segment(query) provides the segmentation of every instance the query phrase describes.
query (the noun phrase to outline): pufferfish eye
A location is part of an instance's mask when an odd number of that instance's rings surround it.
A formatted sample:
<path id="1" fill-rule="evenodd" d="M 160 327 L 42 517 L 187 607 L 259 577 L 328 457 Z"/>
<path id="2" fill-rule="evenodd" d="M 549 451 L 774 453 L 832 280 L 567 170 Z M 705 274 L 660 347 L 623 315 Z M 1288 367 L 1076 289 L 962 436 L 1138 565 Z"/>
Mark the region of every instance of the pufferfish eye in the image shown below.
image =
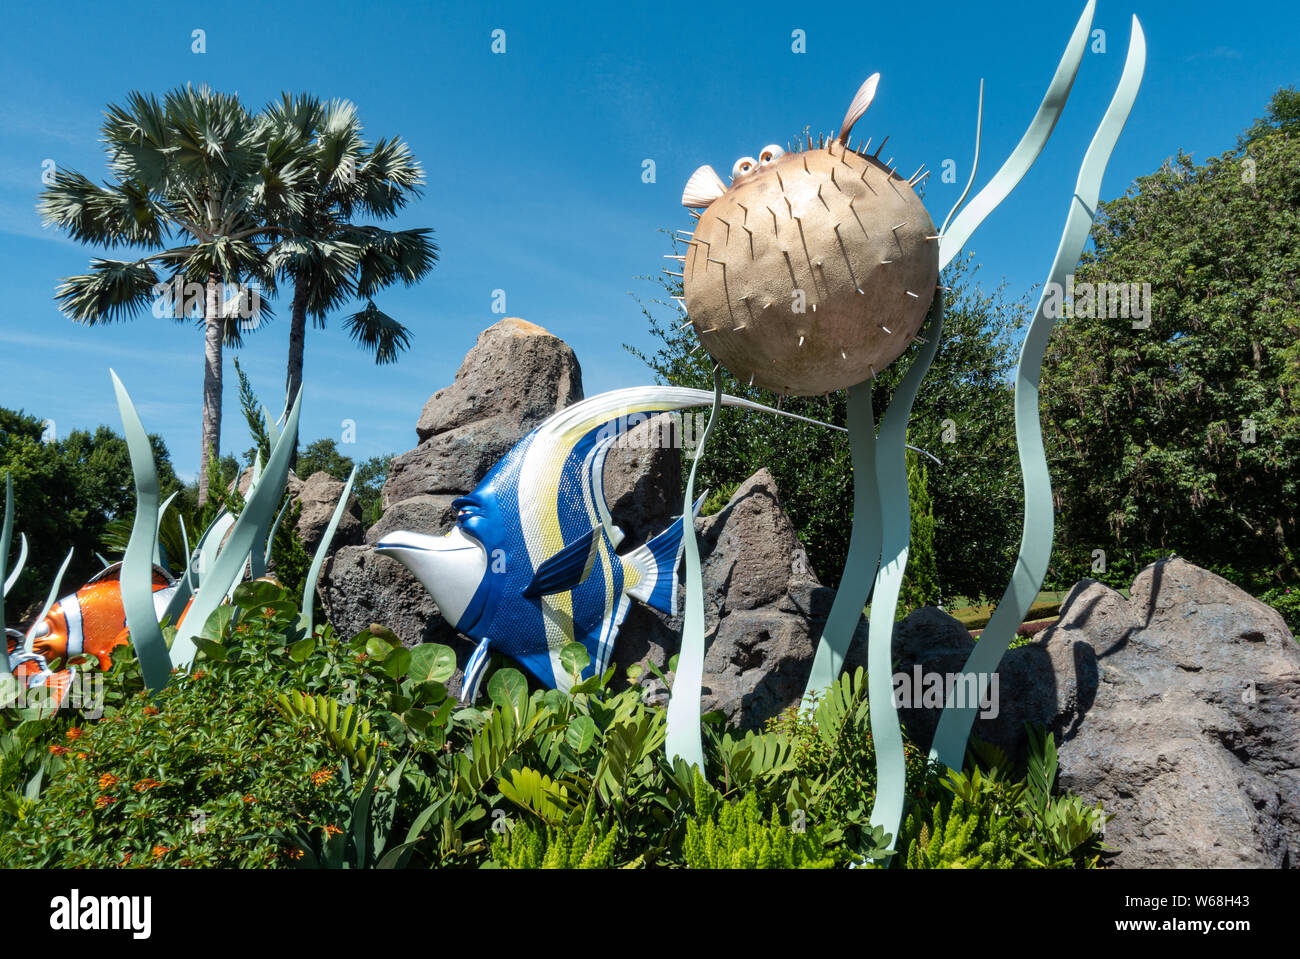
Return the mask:
<path id="1" fill-rule="evenodd" d="M 733 180 L 752 171 L 757 166 L 757 162 L 752 157 L 746 156 L 737 160 L 733 166 L 732 175 Z"/>
<path id="2" fill-rule="evenodd" d="M 776 144 L 770 144 L 762 149 L 759 156 L 759 160 L 762 165 L 768 165 L 783 156 L 785 151 Z"/>

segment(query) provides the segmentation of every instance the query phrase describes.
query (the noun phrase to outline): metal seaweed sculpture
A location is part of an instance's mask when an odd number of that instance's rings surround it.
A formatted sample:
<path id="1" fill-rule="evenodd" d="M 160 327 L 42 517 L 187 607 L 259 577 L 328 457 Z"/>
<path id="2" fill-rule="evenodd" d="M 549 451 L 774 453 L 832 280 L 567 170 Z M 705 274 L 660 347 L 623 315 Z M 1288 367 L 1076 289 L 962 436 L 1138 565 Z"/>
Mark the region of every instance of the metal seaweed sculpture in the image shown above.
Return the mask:
<path id="1" fill-rule="evenodd" d="M 125 552 L 121 574 L 121 597 L 132 645 L 138 659 L 145 684 L 151 692 L 159 692 L 169 682 L 172 664 L 156 615 L 153 598 L 153 571 L 159 515 L 159 484 L 151 444 L 126 390 L 114 371 L 110 371 L 117 399 L 135 482 L 136 510 L 130 539 Z"/>
<path id="2" fill-rule="evenodd" d="M 928 224 L 890 164 L 850 148 L 849 133 L 875 96 L 878 77 L 873 75 L 855 95 L 838 136 L 789 154 L 774 145 L 736 162 L 730 188 L 707 166 L 695 171 L 683 194 L 683 206 L 705 209 L 683 257 L 684 306 L 706 349 L 734 373 L 786 392 L 801 394 L 848 387 L 848 419 L 854 476 L 854 513 L 847 563 L 814 660 L 804 701 L 819 695 L 839 675 L 871 587 L 867 682 L 879 783 L 870 823 L 896 836 L 904 801 L 905 761 L 893 691 L 890 640 L 910 543 L 910 507 L 906 479 L 906 428 L 918 389 L 937 351 L 943 320 L 942 289 L 930 298 L 923 337 L 915 311 L 928 254 L 916 237 L 917 221 Z M 1017 369 L 1016 422 L 1026 493 L 1026 531 L 1014 576 L 986 634 L 1003 638 L 979 643 L 967 666 L 986 682 L 1042 581 L 1051 547 L 1051 501 L 1037 412 L 1037 377 L 1050 325 L 1041 300 Z M 937 233 L 939 271 L 950 263 L 984 219 L 1007 197 L 1041 154 L 1060 117 L 1085 53 L 1096 3 L 1088 0 L 1040 106 L 1017 146 L 983 189 L 963 208 L 978 169 L 983 102 L 982 82 L 972 178 Z M 1088 151 L 1051 278 L 1058 283 L 1078 259 L 1089 231 L 1104 168 L 1140 85 L 1145 47 L 1137 18 L 1118 91 Z M 891 362 L 914 340 L 922 344 L 875 432 L 870 393 L 878 363 Z M 959 768 L 974 710 L 950 710 L 943 716 L 933 755 Z M 799 307 L 771 310 L 790 283 L 795 305 L 804 302 L 792 252 L 806 260 L 819 318 L 806 318 Z M 700 696 L 695 674 L 679 672 L 672 698 Z M 880 223 L 893 246 L 871 245 Z M 872 374 L 860 383 L 843 379 L 859 368 Z M 873 188 L 867 174 L 892 189 L 893 195 Z M 919 170 L 904 185 L 908 189 L 924 178 Z M 688 572 L 688 590 L 703 588 Z M 828 198 L 849 207 L 836 213 Z"/>
<path id="3" fill-rule="evenodd" d="M 1113 98 L 1083 159 L 1064 230 L 1048 279 L 1022 346 L 1016 374 L 1015 413 L 1017 440 L 1025 500 L 1022 540 L 1010 583 L 962 670 L 977 677 L 982 698 L 990 674 L 995 670 L 1043 583 L 1051 553 L 1054 525 L 1050 477 L 1043 446 L 1038 403 L 1041 365 L 1055 317 L 1045 308 L 1050 290 L 1061 288 L 1081 256 L 1093 223 L 1105 168 L 1136 99 L 1144 71 L 1146 51 L 1144 32 L 1135 16 L 1124 70 Z M 960 768 L 975 714 L 974 708 L 949 704 L 941 715 L 930 754 L 954 770 Z"/>

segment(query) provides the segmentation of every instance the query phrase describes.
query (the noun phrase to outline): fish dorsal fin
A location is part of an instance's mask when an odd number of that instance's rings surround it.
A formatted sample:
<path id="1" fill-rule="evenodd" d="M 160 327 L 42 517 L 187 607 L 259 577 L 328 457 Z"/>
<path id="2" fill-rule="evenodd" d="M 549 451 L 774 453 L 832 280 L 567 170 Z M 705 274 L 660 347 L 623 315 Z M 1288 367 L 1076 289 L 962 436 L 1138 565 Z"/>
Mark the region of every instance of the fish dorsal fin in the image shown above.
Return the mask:
<path id="1" fill-rule="evenodd" d="M 875 73 L 864 82 L 855 95 L 847 111 L 839 132 L 838 141 L 845 144 L 854 125 L 864 114 L 874 98 L 880 77 L 880 73 Z"/>
<path id="2" fill-rule="evenodd" d="M 710 165 L 703 165 L 692 174 L 685 187 L 682 198 L 682 206 L 689 208 L 705 208 L 726 192 L 726 186 Z"/>
<path id="3" fill-rule="evenodd" d="M 599 541 L 596 536 L 602 527 L 593 528 L 543 562 L 537 569 L 531 582 L 523 593 L 524 598 L 534 599 L 540 596 L 571 590 L 587 578 L 593 566 Z"/>

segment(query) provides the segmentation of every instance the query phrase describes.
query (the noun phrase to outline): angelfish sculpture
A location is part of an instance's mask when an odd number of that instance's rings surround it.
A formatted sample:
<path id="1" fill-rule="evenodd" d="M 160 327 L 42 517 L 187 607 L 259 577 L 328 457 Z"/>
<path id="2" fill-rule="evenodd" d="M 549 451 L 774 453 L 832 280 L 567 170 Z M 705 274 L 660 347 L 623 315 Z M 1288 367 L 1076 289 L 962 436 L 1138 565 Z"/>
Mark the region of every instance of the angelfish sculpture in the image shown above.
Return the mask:
<path id="1" fill-rule="evenodd" d="M 566 691 L 574 681 L 559 660 L 560 649 L 576 640 L 586 648 L 591 660 L 582 678 L 605 671 L 617 633 L 633 598 L 671 615 L 675 610 L 683 528 L 681 518 L 641 547 L 622 555 L 615 551 L 625 536 L 610 517 L 603 487 L 603 466 L 608 449 L 631 427 L 657 414 L 713 403 L 713 393 L 688 388 L 640 387 L 605 392 L 561 410 L 539 425 L 499 461 L 471 493 L 452 502 L 459 511 L 454 529 L 441 537 L 400 530 L 382 538 L 375 549 L 407 566 L 433 597 L 447 622 L 479 643 L 465 668 L 461 699 L 474 701 L 493 649 L 508 655 L 545 685 Z M 723 404 L 774 413 L 778 410 L 726 395 Z"/>

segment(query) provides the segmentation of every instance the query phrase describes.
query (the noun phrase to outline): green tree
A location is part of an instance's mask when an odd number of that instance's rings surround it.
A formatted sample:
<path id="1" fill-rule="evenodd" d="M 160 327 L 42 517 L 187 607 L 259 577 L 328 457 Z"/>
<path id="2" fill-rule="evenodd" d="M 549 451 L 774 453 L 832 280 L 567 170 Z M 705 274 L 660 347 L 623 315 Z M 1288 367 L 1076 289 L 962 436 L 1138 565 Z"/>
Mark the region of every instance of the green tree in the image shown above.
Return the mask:
<path id="1" fill-rule="evenodd" d="M 946 299 L 944 336 L 933 364 L 919 391 L 910 424 L 911 442 L 932 452 L 942 463 L 927 474 L 935 515 L 934 538 L 939 580 L 949 594 L 972 597 L 1000 595 L 1010 573 L 1020 533 L 1022 498 L 1015 448 L 1009 377 L 1016 361 L 1016 334 L 1028 315 L 1027 299 L 1009 300 L 1004 283 L 989 293 L 976 282 L 977 267 L 969 256 L 955 261 L 945 273 Z M 845 435 L 785 419 L 725 408 L 700 468 L 697 486 L 727 492 L 765 465 L 773 472 L 787 509 L 823 582 L 836 586 L 847 554 L 852 508 L 852 477 L 848 444 Z M 649 365 L 659 382 L 712 390 L 712 360 L 700 349 L 694 332 L 682 328 L 677 310 L 663 319 L 667 300 L 653 300 L 641 306 L 659 348 L 651 355 L 626 347 Z M 843 391 L 824 397 L 786 397 L 782 408 L 841 426 L 846 420 L 846 395 Z M 907 353 L 878 375 L 872 396 L 877 424 L 911 360 Z M 724 392 L 776 406 L 777 396 L 750 387 L 723 370 Z M 659 280 L 671 295 L 681 295 L 680 284 Z"/>
<path id="2" fill-rule="evenodd" d="M 1052 473 L 1061 510 L 1057 563 L 1084 573 L 1094 549 L 1106 550 L 1108 566 L 1130 576 L 1134 567 L 1173 551 L 1255 587 L 1298 578 L 1296 510 L 1300 461 L 1296 383 L 1297 333 L 1300 328 L 1300 245 L 1300 95 L 1290 88 L 1273 96 L 1268 115 L 1250 128 L 1237 147 L 1198 165 L 1182 152 L 1151 175 L 1140 177 L 1123 196 L 1101 205 L 1093 231 L 1094 248 L 1077 270 L 1076 283 L 1150 284 L 1150 327 L 1129 318 L 1083 315 L 1113 312 L 1076 309 L 1057 325 L 1044 365 L 1042 392 Z"/>
<path id="3" fill-rule="evenodd" d="M 358 465 L 353 491 L 361 510 L 364 525 L 369 526 L 377 522 L 382 514 L 381 492 L 394 454 L 386 454 L 369 458 Z M 320 438 L 299 451 L 297 474 L 305 478 L 322 470 L 340 481 L 346 481 L 354 465 L 354 461 L 338 450 L 336 441 L 331 438 Z"/>
<path id="4" fill-rule="evenodd" d="M 900 598 L 900 614 L 928 605 L 938 605 L 942 599 L 935 548 L 936 521 L 928 485 L 928 469 L 921 456 L 909 451 L 907 467 L 909 498 L 911 502 L 911 533 L 908 560 Z"/>
<path id="5" fill-rule="evenodd" d="M 128 93 L 125 105 L 109 104 L 101 131 L 111 180 L 100 187 L 78 171 L 57 170 L 53 184 L 40 194 L 38 209 L 46 223 L 65 229 L 75 240 L 95 246 L 135 248 L 150 252 L 129 260 L 94 257 L 89 274 L 66 277 L 55 293 L 65 315 L 91 326 L 128 319 L 145 312 L 179 321 L 198 319 L 204 332 L 203 403 L 199 498 L 207 497 L 209 452 L 220 448 L 223 345 L 240 341 L 239 314 L 265 308 L 244 280 L 270 280 L 262 245 L 265 229 L 260 211 L 292 180 L 268 158 L 267 124 L 250 115 L 235 96 L 186 85 L 159 98 L 137 92 Z M 232 283 L 241 292 L 232 299 L 224 294 Z"/>
<path id="6" fill-rule="evenodd" d="M 357 215 L 389 220 L 421 193 L 423 170 L 405 142 L 395 138 L 368 144 L 355 105 L 342 99 L 324 103 L 312 96 L 283 94 L 264 114 L 274 133 L 275 148 L 294 157 L 295 176 L 286 185 L 286 200 L 272 215 L 279 239 L 270 254 L 276 272 L 293 283 L 286 385 L 288 397 L 295 396 L 302 382 L 307 318 L 323 329 L 328 315 L 355 297 L 367 304 L 344 321 L 355 343 L 373 354 L 377 364 L 393 363 L 409 341 L 409 329 L 374 306 L 374 293 L 399 281 L 409 286 L 428 276 L 437 260 L 437 247 L 428 228 L 393 231 L 353 222 Z"/>
<path id="7" fill-rule="evenodd" d="M 112 520 L 133 515 L 135 503 L 133 476 L 125 440 L 105 425 L 92 431 L 78 430 L 43 442 L 44 421 L 22 411 L 0 408 L 0 483 L 7 473 L 13 477 L 15 503 L 15 531 L 25 533 L 31 551 L 24 571 L 9 598 L 12 621 L 44 599 L 69 548 L 74 555 L 63 582 L 63 593 L 73 592 L 101 567 L 94 553 L 102 550 L 102 537 Z M 164 497 L 180 488 L 164 441 L 156 435 L 149 435 Z"/>

